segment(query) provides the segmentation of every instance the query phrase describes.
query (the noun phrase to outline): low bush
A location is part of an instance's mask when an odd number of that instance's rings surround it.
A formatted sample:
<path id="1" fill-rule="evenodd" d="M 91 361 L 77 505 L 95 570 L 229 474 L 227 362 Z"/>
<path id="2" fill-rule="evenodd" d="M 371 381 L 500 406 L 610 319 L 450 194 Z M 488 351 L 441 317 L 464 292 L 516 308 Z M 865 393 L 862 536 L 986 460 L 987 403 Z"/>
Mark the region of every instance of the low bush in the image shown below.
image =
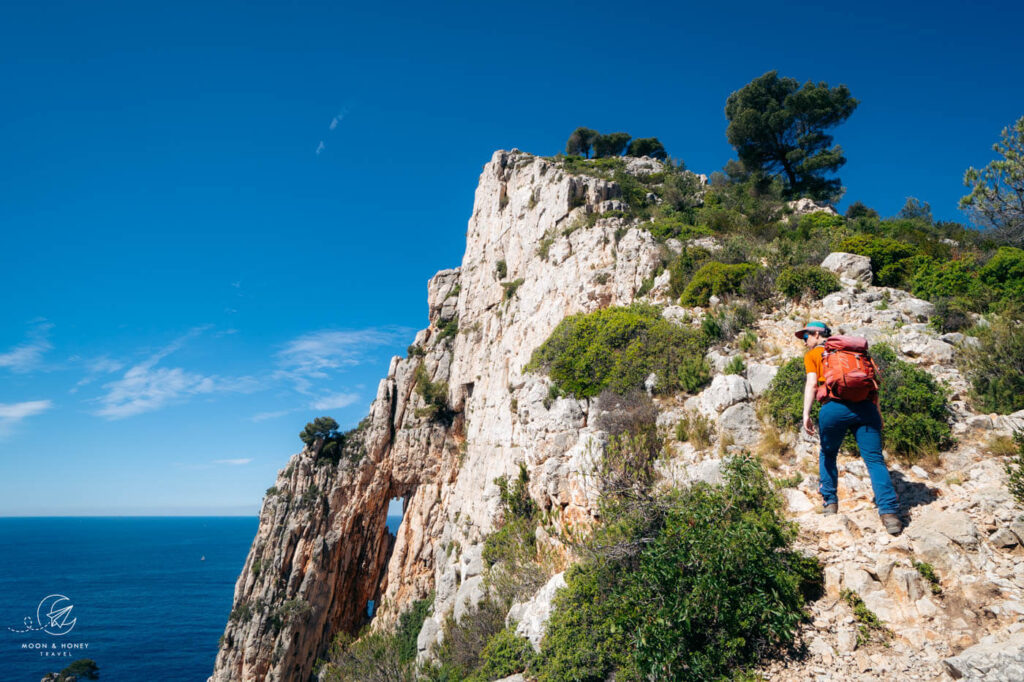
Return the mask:
<path id="1" fill-rule="evenodd" d="M 782 269 L 776 281 L 776 286 L 783 295 L 795 300 L 807 297 L 819 299 L 829 294 L 840 290 L 841 286 L 838 277 L 832 272 L 818 266 L 810 265 L 803 265 Z"/>
<path id="2" fill-rule="evenodd" d="M 698 224 L 707 228 L 716 233 L 745 232 L 750 229 L 750 221 L 744 214 L 739 211 L 719 206 L 706 206 L 697 211 L 697 218 Z"/>
<path id="3" fill-rule="evenodd" d="M 781 367 L 771 382 L 761 399 L 761 406 L 768 419 L 780 429 L 798 430 L 802 427 L 803 395 L 806 378 L 806 374 L 803 357 L 798 357 L 790 360 Z M 812 418 L 816 423 L 819 406 L 816 401 L 812 406 Z"/>
<path id="4" fill-rule="evenodd" d="M 516 634 L 514 626 L 509 626 L 494 635 L 485 643 L 480 655 L 480 666 L 468 680 L 487 682 L 504 678 L 525 671 L 535 656 L 531 643 L 527 639 Z"/>
<path id="5" fill-rule="evenodd" d="M 932 328 L 941 333 L 959 332 L 974 325 L 971 313 L 974 303 L 960 296 L 951 298 L 935 301 L 935 312 L 929 320 L 929 324 Z"/>
<path id="6" fill-rule="evenodd" d="M 358 639 L 343 631 L 338 634 L 332 642 L 325 664 L 321 669 L 319 678 L 327 682 L 414 682 L 417 678 L 416 672 L 417 636 L 434 600 L 432 596 L 428 599 L 415 602 L 410 610 L 401 615 L 395 632 L 365 629 Z"/>
<path id="7" fill-rule="evenodd" d="M 999 248 L 995 254 L 979 269 L 978 274 L 981 281 L 987 285 L 999 291 L 1002 298 L 1024 299 L 1024 250 L 1005 246 Z"/>
<path id="8" fill-rule="evenodd" d="M 880 376 L 879 406 L 884 420 L 883 436 L 886 449 L 895 456 L 905 462 L 912 463 L 923 456 L 933 455 L 952 446 L 951 428 L 949 424 L 948 389 L 938 383 L 930 373 L 906 362 L 897 360 L 895 351 L 884 343 L 871 347 L 871 354 L 879 368 Z"/>
<path id="9" fill-rule="evenodd" d="M 674 432 L 676 440 L 683 442 L 689 441 L 699 450 L 707 448 L 711 445 L 714 434 L 714 426 L 708 418 L 699 412 L 684 414 L 676 424 Z"/>
<path id="10" fill-rule="evenodd" d="M 642 223 L 638 226 L 650 232 L 656 241 L 664 242 L 671 238 L 685 240 L 713 234 L 711 230 L 705 227 L 699 227 L 688 224 L 682 216 L 676 215 L 655 218 L 652 222 Z"/>
<path id="11" fill-rule="evenodd" d="M 426 405 L 422 408 L 418 408 L 415 413 L 417 417 L 422 417 L 450 424 L 454 414 L 448 403 L 448 392 L 449 388 L 447 382 L 431 382 L 425 366 L 421 363 L 417 367 L 414 373 L 415 389 Z"/>
<path id="12" fill-rule="evenodd" d="M 697 270 L 683 291 L 680 298 L 680 304 L 687 306 L 708 306 L 710 295 L 721 297 L 725 295 L 738 293 L 745 278 L 757 270 L 757 266 L 747 263 L 727 264 L 719 262 L 709 262 Z"/>
<path id="13" fill-rule="evenodd" d="M 805 237 L 814 231 L 823 230 L 828 230 L 842 226 L 846 223 L 842 216 L 834 215 L 825 211 L 818 211 L 801 216 L 797 226 L 798 233 Z"/>
<path id="14" fill-rule="evenodd" d="M 434 661 L 421 668 L 419 678 L 433 682 L 484 682 L 489 679 L 476 675 L 484 664 L 482 654 L 489 641 L 505 629 L 505 617 L 508 607 L 486 597 L 474 606 L 470 606 L 457 622 L 450 613 L 442 626 L 443 638 L 433 649 Z"/>
<path id="15" fill-rule="evenodd" d="M 925 300 L 934 301 L 959 295 L 965 296 L 981 303 L 990 296 L 978 280 L 974 261 L 970 258 L 954 260 L 938 260 L 925 256 L 918 256 L 911 260 L 910 267 L 912 274 L 910 280 L 910 289 L 914 295 Z"/>
<path id="16" fill-rule="evenodd" d="M 439 323 L 436 339 L 438 343 L 443 342 L 456 336 L 458 332 L 458 317 L 456 316 L 449 320 Z"/>
<path id="17" fill-rule="evenodd" d="M 500 519 L 495 530 L 485 538 L 482 556 L 487 571 L 485 575 L 490 595 L 507 609 L 514 601 L 529 597 L 543 584 L 547 576 L 536 561 L 537 553 L 535 532 L 538 524 L 539 510 L 527 491 L 529 480 L 525 465 L 520 464 L 518 476 L 510 482 L 505 475 L 495 480 L 500 496 Z"/>
<path id="18" fill-rule="evenodd" d="M 669 291 L 670 296 L 677 299 L 682 293 L 692 278 L 694 273 L 712 257 L 709 251 L 699 247 L 684 247 L 679 255 L 667 265 L 670 274 Z"/>
<path id="19" fill-rule="evenodd" d="M 601 393 L 597 402 L 596 416 L 593 421 L 595 427 L 612 435 L 617 435 L 627 432 L 634 434 L 656 432 L 656 425 L 658 410 L 645 390 L 635 389 L 624 395 L 607 390 Z"/>
<path id="20" fill-rule="evenodd" d="M 736 355 L 726 364 L 723 370 L 723 373 L 728 375 L 732 374 L 737 375 L 742 375 L 746 370 L 746 365 L 741 355 Z"/>
<path id="21" fill-rule="evenodd" d="M 867 256 L 871 259 L 872 270 L 876 275 L 886 267 L 899 261 L 917 255 L 917 249 L 907 243 L 891 238 L 866 234 L 853 235 L 841 241 L 837 247 L 837 251 Z"/>
<path id="22" fill-rule="evenodd" d="M 507 301 L 514 297 L 518 289 L 525 281 L 522 277 L 515 280 L 500 283 L 504 291 L 503 296 L 503 300 Z"/>
<path id="23" fill-rule="evenodd" d="M 878 617 L 874 612 L 869 609 L 857 593 L 848 589 L 843 589 L 840 596 L 851 608 L 858 625 L 857 646 L 864 646 L 876 640 L 885 641 L 892 637 L 892 633 Z"/>
<path id="24" fill-rule="evenodd" d="M 622 395 L 633 389 L 642 388 L 647 377 L 654 371 L 658 380 L 655 390 L 664 393 L 682 389 L 688 378 L 686 361 L 694 356 L 702 359 L 707 346 L 698 331 L 680 327 L 664 319 L 656 307 L 638 304 L 627 307 L 613 307 L 565 318 L 542 345 L 534 351 L 526 371 L 546 371 L 561 394 L 572 394 L 578 397 L 594 397 L 607 388 Z"/>
<path id="25" fill-rule="evenodd" d="M 702 483 L 639 500 L 608 500 L 603 506 L 605 513 L 589 544 L 588 558 L 567 572 L 567 589 L 558 593 L 542 648 L 529 671 L 540 681 L 603 680 L 613 673 L 616 680 L 671 679 L 727 679 L 790 644 L 805 613 L 804 604 L 818 591 L 822 575 L 817 561 L 792 550 L 797 528 L 783 518 L 781 501 L 769 479 L 754 459 L 734 458 L 723 467 L 725 483 L 717 487 Z"/>
<path id="26" fill-rule="evenodd" d="M 1021 322 L 1002 316 L 992 316 L 988 325 L 978 327 L 977 336 L 980 343 L 976 346 L 965 346 L 959 356 L 961 367 L 972 387 L 971 398 L 976 410 L 985 413 L 1008 414 L 1024 408 L 1024 327 Z"/>

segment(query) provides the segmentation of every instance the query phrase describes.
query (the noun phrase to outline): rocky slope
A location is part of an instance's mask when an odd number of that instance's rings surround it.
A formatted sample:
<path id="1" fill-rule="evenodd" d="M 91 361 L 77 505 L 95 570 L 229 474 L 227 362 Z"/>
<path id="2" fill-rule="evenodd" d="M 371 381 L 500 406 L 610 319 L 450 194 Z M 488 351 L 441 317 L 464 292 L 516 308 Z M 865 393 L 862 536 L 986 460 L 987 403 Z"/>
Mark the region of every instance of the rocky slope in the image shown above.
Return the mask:
<path id="1" fill-rule="evenodd" d="M 419 636 L 422 652 L 437 638 L 444 614 L 461 612 L 482 595 L 482 541 L 492 529 L 499 501 L 494 479 L 528 466 L 531 495 L 542 509 L 555 511 L 564 527 L 588 522 L 596 501 L 586 482 L 591 450 L 603 437 L 591 423 L 592 401 L 549 397 L 548 379 L 522 371 L 531 354 L 566 315 L 632 302 L 678 241 L 663 245 L 618 217 L 599 218 L 592 226 L 581 226 L 584 215 L 623 208 L 615 182 L 565 173 L 557 163 L 519 152 L 498 151 L 481 173 L 461 267 L 437 273 L 428 285 L 429 327 L 418 333 L 407 358 L 394 358 L 360 431 L 361 457 L 323 464 L 309 449 L 292 457 L 263 502 L 258 532 L 235 589 L 234 604 L 210 681 L 306 680 L 338 631 L 355 632 L 366 620 L 367 601 L 378 604 L 374 626 L 388 626 L 408 604 L 435 590 L 434 611 Z M 1002 470 L 983 450 L 987 437 L 1021 425 L 1022 416 L 992 418 L 972 413 L 961 398 L 967 386 L 951 363 L 963 336 L 936 337 L 924 323 L 931 306 L 900 291 L 874 288 L 859 256 L 833 255 L 827 265 L 844 275 L 845 288 L 808 308 L 790 306 L 759 319 L 760 348 L 747 354 L 746 376 L 720 375 L 699 396 L 659 401 L 659 422 L 670 428 L 685 410 L 701 411 L 717 423 L 716 443 L 701 453 L 688 444 L 674 444 L 674 457 L 663 469 L 665 483 L 715 477 L 721 451 L 757 445 L 762 429 L 753 402 L 783 362 L 802 351 L 790 332 L 809 317 L 824 317 L 841 330 L 892 340 L 904 357 L 920 363 L 952 387 L 958 445 L 934 471 L 894 468 L 910 528 L 895 540 L 880 531 L 862 464 L 844 459 L 839 517 L 817 515 L 815 442 L 799 439 L 779 465 L 779 476 L 804 471 L 801 486 L 786 491 L 791 513 L 804 530 L 800 541 L 826 563 L 827 595 L 813 605 L 809 657 L 765 669 L 772 679 L 804 679 L 852 676 L 931 679 L 946 674 L 965 674 L 1020 645 L 1017 621 L 1024 608 L 1023 529 L 1001 482 Z M 842 589 L 854 590 L 894 631 L 892 646 L 851 644 L 852 615 L 838 596 Z M 516 607 L 525 632 L 539 638 L 552 585 L 534 603 Z M 909 563 L 916 556 L 935 564 L 944 593 L 937 597 Z M 395 538 L 384 525 L 390 499 L 404 500 L 404 519 Z M 646 298 L 667 304 L 667 273 L 655 278 Z M 666 318 L 699 320 L 703 311 L 667 306 Z M 447 390 L 447 404 L 429 403 L 428 383 Z M 734 348 L 712 350 L 710 358 L 720 372 Z M 657 161 L 629 160 L 633 173 L 657 171 Z M 541 542 L 559 551 L 558 541 L 545 535 Z"/>

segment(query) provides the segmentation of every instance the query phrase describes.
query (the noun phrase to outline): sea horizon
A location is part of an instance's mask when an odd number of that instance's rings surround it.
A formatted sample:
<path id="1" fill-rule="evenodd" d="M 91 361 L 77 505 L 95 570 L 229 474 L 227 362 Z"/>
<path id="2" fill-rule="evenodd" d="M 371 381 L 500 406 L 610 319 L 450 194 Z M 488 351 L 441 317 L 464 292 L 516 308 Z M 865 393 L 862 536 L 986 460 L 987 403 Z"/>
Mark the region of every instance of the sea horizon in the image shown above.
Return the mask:
<path id="1" fill-rule="evenodd" d="M 0 516 L 0 660 L 4 661 L 5 679 L 34 681 L 83 657 L 96 661 L 101 680 L 206 680 L 213 670 L 220 635 L 224 632 L 232 606 L 236 584 L 258 530 L 258 515 L 54 515 L 46 516 Z M 56 631 L 38 616 L 67 609 L 67 617 Z M 388 526 L 394 533 L 402 517 L 389 514 Z"/>

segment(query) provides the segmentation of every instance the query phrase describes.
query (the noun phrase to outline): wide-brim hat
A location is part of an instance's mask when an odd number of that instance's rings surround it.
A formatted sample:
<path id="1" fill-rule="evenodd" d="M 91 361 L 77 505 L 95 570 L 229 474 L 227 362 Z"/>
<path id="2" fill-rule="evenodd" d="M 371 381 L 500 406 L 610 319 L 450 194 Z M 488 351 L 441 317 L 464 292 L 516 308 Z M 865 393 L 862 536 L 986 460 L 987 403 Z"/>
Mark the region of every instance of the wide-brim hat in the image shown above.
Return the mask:
<path id="1" fill-rule="evenodd" d="M 828 337 L 832 332 L 826 323 L 818 321 L 810 321 L 802 328 L 795 332 L 795 336 L 799 339 L 803 340 L 803 335 L 808 332 L 813 333 L 821 333 Z"/>

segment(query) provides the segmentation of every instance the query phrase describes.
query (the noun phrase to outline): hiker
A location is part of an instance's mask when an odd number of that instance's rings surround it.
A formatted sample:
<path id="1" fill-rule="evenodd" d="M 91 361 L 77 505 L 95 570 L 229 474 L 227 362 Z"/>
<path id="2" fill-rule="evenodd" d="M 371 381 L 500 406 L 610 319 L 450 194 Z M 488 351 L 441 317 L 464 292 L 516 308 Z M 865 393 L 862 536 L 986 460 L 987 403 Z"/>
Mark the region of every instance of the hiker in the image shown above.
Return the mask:
<path id="1" fill-rule="evenodd" d="M 813 435 L 815 428 L 810 416 L 811 406 L 816 397 L 822 402 L 818 420 L 820 432 L 819 475 L 820 481 L 819 490 L 823 498 L 824 512 L 828 516 L 838 512 L 837 484 L 838 476 L 836 456 L 848 430 L 853 431 L 861 456 L 867 468 L 881 522 L 889 534 L 898 535 L 903 528 L 899 515 L 899 501 L 883 458 L 881 433 L 883 424 L 878 405 L 877 383 L 872 388 L 857 392 L 858 397 L 862 392 L 866 397 L 859 400 L 845 400 L 831 395 L 825 387 L 825 343 L 832 333 L 824 322 L 812 321 L 794 334 L 804 342 L 807 351 L 804 357 L 806 376 L 803 404 L 803 426 L 807 433 Z M 834 337 L 832 344 L 840 348 L 848 337 Z M 867 342 L 859 339 L 865 351 Z"/>

